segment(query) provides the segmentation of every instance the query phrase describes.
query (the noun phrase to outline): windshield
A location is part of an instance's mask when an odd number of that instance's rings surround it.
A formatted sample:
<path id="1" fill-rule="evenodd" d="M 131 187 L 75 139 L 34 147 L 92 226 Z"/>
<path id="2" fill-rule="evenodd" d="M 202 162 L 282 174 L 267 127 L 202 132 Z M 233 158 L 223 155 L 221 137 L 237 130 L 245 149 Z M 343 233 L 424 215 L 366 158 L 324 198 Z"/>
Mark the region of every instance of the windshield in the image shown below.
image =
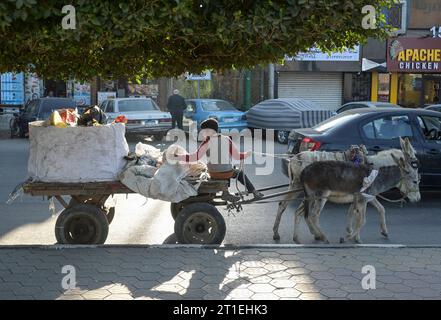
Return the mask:
<path id="1" fill-rule="evenodd" d="M 352 119 L 357 117 L 359 113 L 351 113 L 349 114 L 341 114 L 330 118 L 320 123 L 312 128 L 313 129 L 319 132 L 324 132 L 341 124 L 351 120 Z"/>
<path id="2" fill-rule="evenodd" d="M 39 115 L 39 118 L 45 119 L 49 117 L 54 110 L 65 109 L 74 109 L 76 108 L 76 104 L 73 100 L 65 99 L 49 99 L 47 100 L 43 100 Z"/>
<path id="3" fill-rule="evenodd" d="M 151 100 L 145 99 L 134 99 L 132 100 L 122 100 L 118 102 L 119 113 L 120 112 L 127 112 L 146 111 L 150 111 L 159 110 L 159 109 L 155 103 Z"/>
<path id="4" fill-rule="evenodd" d="M 226 101 L 218 100 L 214 100 L 216 101 L 203 101 L 202 103 L 202 107 L 204 110 L 205 111 L 237 111 L 237 109 L 235 109 L 233 105 Z"/>

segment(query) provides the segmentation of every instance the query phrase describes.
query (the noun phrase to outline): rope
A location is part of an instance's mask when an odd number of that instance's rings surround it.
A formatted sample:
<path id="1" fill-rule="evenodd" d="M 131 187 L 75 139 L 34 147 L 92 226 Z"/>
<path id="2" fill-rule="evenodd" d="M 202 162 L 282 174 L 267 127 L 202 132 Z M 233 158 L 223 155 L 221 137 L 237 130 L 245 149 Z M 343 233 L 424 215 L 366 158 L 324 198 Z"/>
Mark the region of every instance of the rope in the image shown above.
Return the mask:
<path id="1" fill-rule="evenodd" d="M 382 197 L 380 194 L 376 196 L 383 200 L 391 203 L 398 203 L 402 204 L 406 202 L 405 199 L 405 197 L 401 197 L 400 199 L 395 200 L 389 199 L 383 196 Z"/>
<path id="2" fill-rule="evenodd" d="M 287 154 L 275 154 L 265 153 L 254 151 L 251 152 L 257 155 L 263 156 L 267 156 L 275 158 L 286 159 L 292 158 L 293 155 Z"/>

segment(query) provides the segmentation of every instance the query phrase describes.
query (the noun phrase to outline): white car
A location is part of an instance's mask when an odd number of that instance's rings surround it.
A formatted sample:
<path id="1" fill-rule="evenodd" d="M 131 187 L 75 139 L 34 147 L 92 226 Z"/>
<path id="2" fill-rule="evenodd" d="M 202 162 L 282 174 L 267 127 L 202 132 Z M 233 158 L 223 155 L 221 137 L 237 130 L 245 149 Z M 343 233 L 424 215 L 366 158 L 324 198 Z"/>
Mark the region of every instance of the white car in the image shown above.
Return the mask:
<path id="1" fill-rule="evenodd" d="M 126 127 L 126 133 L 140 133 L 154 136 L 155 140 L 161 140 L 172 127 L 172 119 L 170 113 L 161 111 L 155 101 L 150 98 L 117 98 L 115 99 L 108 99 L 102 102 L 99 106 L 106 114 L 109 122 L 111 122 L 120 115 L 124 115 L 128 120 Z"/>

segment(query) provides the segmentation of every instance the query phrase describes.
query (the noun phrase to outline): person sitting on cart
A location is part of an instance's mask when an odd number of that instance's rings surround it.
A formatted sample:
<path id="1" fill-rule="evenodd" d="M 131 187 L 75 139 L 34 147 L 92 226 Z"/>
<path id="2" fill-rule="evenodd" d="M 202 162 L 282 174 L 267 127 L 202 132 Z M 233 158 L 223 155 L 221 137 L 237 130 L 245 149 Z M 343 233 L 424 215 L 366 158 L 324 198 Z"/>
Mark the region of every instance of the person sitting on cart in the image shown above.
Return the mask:
<path id="1" fill-rule="evenodd" d="M 188 162 L 195 162 L 199 160 L 206 154 L 208 159 L 207 165 L 208 171 L 212 179 L 223 179 L 237 178 L 238 181 L 246 187 L 248 193 L 252 193 L 255 199 L 263 198 L 263 194 L 256 190 L 252 183 L 242 170 L 238 169 L 232 165 L 232 159 L 239 160 L 243 160 L 251 155 L 253 151 L 239 152 L 236 146 L 229 136 L 223 135 L 218 133 L 219 125 L 216 120 L 211 118 L 202 122 L 200 128 L 201 129 L 200 134 L 204 140 L 195 153 L 181 155 L 175 154 L 178 160 Z M 229 198 L 225 200 L 238 200 L 241 198 L 231 195 L 224 194 L 222 198 Z M 210 148 L 216 148 L 215 152 L 212 151 L 210 156 Z M 222 152 L 228 149 L 228 153 Z"/>

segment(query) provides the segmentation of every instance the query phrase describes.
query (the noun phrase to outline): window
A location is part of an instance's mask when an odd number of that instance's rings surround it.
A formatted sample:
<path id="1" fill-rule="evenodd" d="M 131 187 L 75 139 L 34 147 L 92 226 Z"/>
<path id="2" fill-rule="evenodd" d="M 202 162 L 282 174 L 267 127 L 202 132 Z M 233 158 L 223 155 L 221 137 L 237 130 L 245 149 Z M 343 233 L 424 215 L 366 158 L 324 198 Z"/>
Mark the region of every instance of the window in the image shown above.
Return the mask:
<path id="1" fill-rule="evenodd" d="M 420 116 L 419 118 L 418 116 L 418 121 L 423 133 L 425 140 L 428 141 L 439 143 L 441 143 L 441 118 L 430 116 Z"/>
<path id="2" fill-rule="evenodd" d="M 104 111 L 107 103 L 107 101 L 104 101 L 99 104 L 99 108 Z"/>
<path id="3" fill-rule="evenodd" d="M 111 113 L 115 112 L 114 109 L 114 100 L 110 100 L 107 102 L 106 111 L 104 112 Z"/>
<path id="4" fill-rule="evenodd" d="M 391 25 L 397 30 L 392 31 L 392 35 L 406 34 L 407 14 L 407 5 L 406 0 L 399 0 L 398 3 L 394 4 L 390 8 L 385 11 L 386 20 L 387 24 Z"/>
<path id="5" fill-rule="evenodd" d="M 376 139 L 385 140 L 396 139 L 400 137 L 413 137 L 411 125 L 408 116 L 401 115 L 399 116 L 388 116 L 377 119 L 364 125 L 362 128 L 364 135 L 369 139 Z"/>
<path id="6" fill-rule="evenodd" d="M 39 103 L 39 101 L 38 100 L 34 100 L 29 103 L 25 111 L 25 114 L 32 115 L 36 115 L 37 111 L 37 107 Z"/>
<path id="7" fill-rule="evenodd" d="M 144 111 L 148 111 L 159 110 L 158 106 L 151 100 L 149 99 L 132 99 L 128 100 L 121 100 L 118 102 L 118 106 L 119 112 L 129 112 Z"/>
<path id="8" fill-rule="evenodd" d="M 398 100 L 398 104 L 405 107 L 410 107 L 412 108 L 419 107 L 421 103 L 423 83 L 422 74 L 399 74 L 399 85 Z"/>
<path id="9" fill-rule="evenodd" d="M 188 101 L 187 103 L 187 107 L 186 111 L 189 112 L 196 112 L 196 103 L 193 101 Z"/>
<path id="10" fill-rule="evenodd" d="M 383 102 L 389 102 L 390 90 L 390 74 L 388 73 L 382 73 L 378 74 L 378 101 Z"/>
<path id="11" fill-rule="evenodd" d="M 203 101 L 202 103 L 202 107 L 204 110 L 205 111 L 236 111 L 236 110 L 233 105 L 232 106 L 229 102 L 220 100 L 216 100 L 212 101 Z"/>

